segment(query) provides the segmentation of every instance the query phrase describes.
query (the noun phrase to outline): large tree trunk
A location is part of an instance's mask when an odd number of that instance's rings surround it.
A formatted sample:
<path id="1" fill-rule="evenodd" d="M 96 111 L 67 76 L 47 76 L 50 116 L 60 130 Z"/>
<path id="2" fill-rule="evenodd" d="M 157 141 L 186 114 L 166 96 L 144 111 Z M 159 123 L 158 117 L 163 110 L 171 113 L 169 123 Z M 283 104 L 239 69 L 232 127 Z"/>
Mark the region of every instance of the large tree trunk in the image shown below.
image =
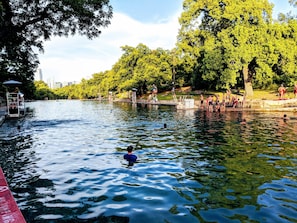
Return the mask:
<path id="1" fill-rule="evenodd" d="M 252 77 L 251 79 L 249 76 L 248 64 L 245 64 L 243 67 L 243 72 L 244 84 L 245 92 L 245 96 L 249 98 L 253 96 Z"/>

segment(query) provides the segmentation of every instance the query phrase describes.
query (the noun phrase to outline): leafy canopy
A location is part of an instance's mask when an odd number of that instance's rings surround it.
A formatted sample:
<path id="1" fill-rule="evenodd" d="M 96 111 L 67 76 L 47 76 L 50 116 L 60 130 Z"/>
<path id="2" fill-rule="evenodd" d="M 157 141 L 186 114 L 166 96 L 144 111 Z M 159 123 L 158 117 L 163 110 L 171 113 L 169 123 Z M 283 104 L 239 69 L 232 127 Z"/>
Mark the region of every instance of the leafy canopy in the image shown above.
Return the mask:
<path id="1" fill-rule="evenodd" d="M 77 34 L 83 35 L 92 38 L 98 37 L 101 32 L 101 28 L 106 27 L 110 24 L 110 20 L 112 16 L 112 8 L 109 4 L 109 0 L 0 0 L 0 82 L 9 79 L 16 79 L 24 82 L 29 81 L 33 81 L 34 73 L 38 65 L 38 61 L 36 49 L 43 51 L 43 42 L 50 39 L 53 36 L 65 36 Z"/>
<path id="2" fill-rule="evenodd" d="M 196 1 L 184 0 L 184 11 L 180 18 L 181 27 L 178 37 L 178 46 L 179 50 L 182 54 L 184 61 L 190 65 L 196 81 L 201 83 L 194 83 L 196 86 L 214 88 L 227 88 L 241 83 L 245 85 L 246 90 L 252 91 L 252 82 L 256 68 L 267 73 L 267 77 L 272 77 L 272 67 L 275 62 L 269 61 L 268 55 L 264 51 L 268 49 L 262 45 L 274 44 L 273 36 L 269 35 L 267 31 L 272 24 L 272 13 L 273 5 L 266 0 L 213 0 L 215 1 L 202 0 Z"/>

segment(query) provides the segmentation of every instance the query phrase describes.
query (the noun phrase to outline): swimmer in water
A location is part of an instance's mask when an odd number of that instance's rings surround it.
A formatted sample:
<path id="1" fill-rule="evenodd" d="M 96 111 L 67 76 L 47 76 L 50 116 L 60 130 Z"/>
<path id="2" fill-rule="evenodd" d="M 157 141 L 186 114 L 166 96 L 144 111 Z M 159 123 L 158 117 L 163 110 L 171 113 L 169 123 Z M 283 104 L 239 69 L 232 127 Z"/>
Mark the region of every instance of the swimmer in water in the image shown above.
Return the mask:
<path id="1" fill-rule="evenodd" d="M 289 116 L 288 118 L 286 114 L 284 114 L 283 119 L 284 121 L 289 120 Z"/>
<path id="2" fill-rule="evenodd" d="M 247 124 L 246 121 L 246 119 L 244 119 L 239 123 L 244 125 L 245 124 Z"/>
<path id="3" fill-rule="evenodd" d="M 127 151 L 128 153 L 124 155 L 124 159 L 128 161 L 129 165 L 128 163 L 129 166 L 133 166 L 133 165 L 136 161 L 137 160 L 137 156 L 133 154 L 133 145 L 132 147 L 131 145 L 127 147 Z"/>

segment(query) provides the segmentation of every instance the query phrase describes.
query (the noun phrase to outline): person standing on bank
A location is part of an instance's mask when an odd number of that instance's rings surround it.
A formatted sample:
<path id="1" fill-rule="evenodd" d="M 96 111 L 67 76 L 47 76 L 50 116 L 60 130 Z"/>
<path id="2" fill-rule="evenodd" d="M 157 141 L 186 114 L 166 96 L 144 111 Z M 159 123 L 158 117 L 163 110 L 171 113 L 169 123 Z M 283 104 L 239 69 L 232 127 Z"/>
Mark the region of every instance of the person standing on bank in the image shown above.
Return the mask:
<path id="1" fill-rule="evenodd" d="M 284 99 L 284 94 L 286 93 L 286 89 L 283 85 L 282 83 L 281 85 L 278 89 L 280 99 Z"/>
<path id="2" fill-rule="evenodd" d="M 157 96 L 158 90 L 156 85 L 154 84 L 153 83 L 152 91 L 152 95 L 154 102 L 157 102 L 158 101 Z"/>
<path id="3" fill-rule="evenodd" d="M 200 108 L 202 108 L 204 103 L 204 97 L 202 93 L 200 96 Z"/>
<path id="4" fill-rule="evenodd" d="M 137 160 L 137 156 L 133 154 L 133 145 L 132 147 L 131 145 L 127 147 L 127 151 L 128 153 L 124 155 L 124 159 L 128 161 L 128 165 L 130 166 L 134 166 L 133 165 Z"/>

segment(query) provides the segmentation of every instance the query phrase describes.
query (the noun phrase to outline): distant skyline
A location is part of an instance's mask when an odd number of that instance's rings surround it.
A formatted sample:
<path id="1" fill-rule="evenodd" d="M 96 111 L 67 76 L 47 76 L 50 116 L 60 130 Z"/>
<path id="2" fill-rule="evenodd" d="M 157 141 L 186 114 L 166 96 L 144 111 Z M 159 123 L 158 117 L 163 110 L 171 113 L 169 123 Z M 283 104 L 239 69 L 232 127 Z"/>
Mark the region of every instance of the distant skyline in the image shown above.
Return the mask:
<path id="1" fill-rule="evenodd" d="M 46 82 L 80 82 L 82 78 L 89 79 L 93 74 L 109 70 L 118 60 L 122 54 L 121 46 L 127 45 L 135 47 L 140 43 L 142 43 L 153 49 L 160 47 L 164 49 L 171 49 L 175 47 L 176 39 L 180 25 L 179 26 L 178 19 L 182 12 L 182 0 L 111 0 L 110 2 L 113 8 L 113 17 L 109 26 L 102 30 L 102 34 L 98 38 L 91 40 L 81 36 L 59 37 L 54 37 L 49 41 L 45 42 L 44 47 L 44 54 L 40 54 L 39 56 L 43 79 Z M 287 12 L 292 9 L 286 0 L 270 0 L 275 6 L 273 16 L 276 17 L 279 12 Z"/>

